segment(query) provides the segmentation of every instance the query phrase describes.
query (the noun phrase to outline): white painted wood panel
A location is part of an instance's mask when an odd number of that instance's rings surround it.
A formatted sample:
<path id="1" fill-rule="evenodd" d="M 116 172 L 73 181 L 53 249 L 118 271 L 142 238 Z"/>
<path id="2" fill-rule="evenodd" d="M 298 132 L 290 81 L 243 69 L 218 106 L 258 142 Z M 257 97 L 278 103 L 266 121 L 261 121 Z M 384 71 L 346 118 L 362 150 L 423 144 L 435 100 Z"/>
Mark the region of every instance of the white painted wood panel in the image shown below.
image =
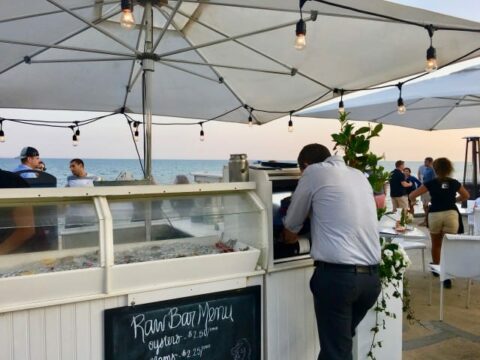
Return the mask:
<path id="1" fill-rule="evenodd" d="M 118 296 L 113 298 L 95 300 L 13 312 L 0 314 L 0 360 L 102 360 L 104 356 L 103 335 L 104 330 L 103 323 L 103 313 L 105 309 L 123 306 L 127 305 L 127 296 Z"/>
<path id="2" fill-rule="evenodd" d="M 91 352 L 91 359 L 103 359 L 104 349 L 103 339 L 104 333 L 103 312 L 105 308 L 105 302 L 102 298 L 101 300 L 90 301 L 90 328 L 91 330 L 89 336 L 90 336 Z"/>
<path id="3" fill-rule="evenodd" d="M 13 359 L 13 332 L 12 313 L 6 313 L 4 314 L 0 314 L 0 359 L 11 360 Z"/>
<path id="4" fill-rule="evenodd" d="M 102 360 L 104 356 L 104 325 L 103 318 L 104 310 L 107 309 L 126 306 L 128 302 L 128 295 L 123 295 L 102 299 L 98 299 L 79 302 L 5 313 L 0 314 L 0 349 L 0 360 Z M 239 278 L 228 281 L 220 281 L 215 283 L 207 282 L 193 286 L 194 294 L 208 293 L 230 289 L 245 287 L 247 283 L 245 278 Z M 171 298 L 176 289 L 167 288 L 158 290 L 146 297 L 153 302 Z M 187 289 L 179 288 L 178 297 L 191 295 Z M 263 277 L 263 273 L 253 277 L 261 284 Z M 139 298 L 147 295 L 143 293 Z M 129 296 L 135 297 L 135 293 Z"/>
<path id="5" fill-rule="evenodd" d="M 75 313 L 75 304 L 60 305 L 60 323 L 61 335 L 60 339 L 61 359 L 64 360 L 76 360 L 75 352 L 76 346 L 75 342 L 76 340 L 75 332 L 76 334 Z"/>
<path id="6" fill-rule="evenodd" d="M 13 359 L 18 360 L 29 360 L 28 351 L 29 338 L 29 333 L 27 330 L 29 325 L 28 322 L 28 311 L 20 311 L 13 314 L 13 341 L 14 339 L 13 348 Z"/>
<path id="7" fill-rule="evenodd" d="M 265 284 L 266 289 L 265 310 L 267 334 L 266 343 L 268 360 L 299 360 L 315 360 L 318 353 L 318 339 L 313 304 L 313 298 L 309 289 L 309 280 L 314 267 L 307 267 L 275 272 L 267 274 Z"/>
<path id="8" fill-rule="evenodd" d="M 53 306 L 45 308 L 45 331 L 47 335 L 46 338 L 46 358 L 49 360 L 61 360 L 61 327 L 60 306 Z"/>
<path id="9" fill-rule="evenodd" d="M 37 360 L 49 360 L 46 358 L 45 347 L 46 332 L 45 325 L 45 309 L 42 308 L 38 309 L 34 309 L 28 312 L 29 319 L 28 328 L 27 330 L 29 334 L 29 342 L 28 346 L 29 352 L 29 358 Z"/>
<path id="10" fill-rule="evenodd" d="M 91 325 L 90 321 L 91 315 L 90 306 L 90 302 L 75 303 L 75 320 L 76 328 L 75 337 L 76 335 L 75 343 L 76 347 L 75 351 L 76 355 L 76 359 L 91 359 Z"/>

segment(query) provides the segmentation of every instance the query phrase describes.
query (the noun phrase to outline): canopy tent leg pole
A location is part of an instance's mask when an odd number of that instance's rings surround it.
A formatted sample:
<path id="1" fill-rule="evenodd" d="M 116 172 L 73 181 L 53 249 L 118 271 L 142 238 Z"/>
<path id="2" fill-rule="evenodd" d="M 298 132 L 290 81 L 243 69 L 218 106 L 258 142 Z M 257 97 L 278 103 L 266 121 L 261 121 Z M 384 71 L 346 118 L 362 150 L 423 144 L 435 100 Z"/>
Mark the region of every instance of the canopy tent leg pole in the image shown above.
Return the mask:
<path id="1" fill-rule="evenodd" d="M 478 196 L 478 180 L 477 176 L 478 172 L 478 149 L 479 139 L 480 138 L 476 137 L 472 139 L 472 152 L 473 172 L 473 190 L 474 188 L 473 195 L 473 199 L 476 199 Z"/>
<path id="2" fill-rule="evenodd" d="M 145 135 L 144 142 L 145 178 L 149 183 L 153 183 L 152 168 L 152 83 L 152 77 L 154 70 L 154 61 L 150 58 L 144 58 L 142 64 L 144 75 L 144 89 L 143 98 Z M 145 17 L 145 43 L 144 54 L 151 54 L 153 49 L 153 16 L 151 0 L 147 0 L 144 5 Z M 152 219 L 152 202 L 147 200 L 145 211 L 145 225 L 146 241 L 151 241 Z"/>
<path id="3" fill-rule="evenodd" d="M 466 183 L 466 177 L 468 161 L 468 152 L 469 142 L 469 138 L 466 138 L 465 156 L 464 165 L 463 179 L 463 183 L 464 187 Z"/>
<path id="4" fill-rule="evenodd" d="M 144 75 L 144 95 L 143 102 L 144 100 L 145 138 L 144 140 L 145 144 L 145 151 L 144 155 L 145 161 L 145 179 L 149 181 L 153 181 L 152 172 L 152 105 L 151 101 L 152 97 L 152 77 L 154 69 L 154 63 L 153 59 L 147 58 L 142 60 L 142 64 Z M 152 5 L 151 1 L 145 1 L 144 9 L 146 16 L 145 25 L 145 47 L 144 52 L 147 54 L 151 54 L 153 47 L 153 20 Z"/>
<path id="5" fill-rule="evenodd" d="M 479 152 L 480 148 L 480 137 L 465 137 L 466 141 L 465 156 L 464 172 L 463 177 L 463 184 L 467 189 L 469 191 L 470 195 L 469 199 L 474 200 L 479 196 L 478 187 L 478 173 L 480 161 L 480 156 Z M 467 174 L 468 160 L 469 146 L 471 146 L 471 154 L 472 172 L 471 183 L 467 183 Z M 462 203 L 462 207 L 466 207 L 466 202 Z"/>

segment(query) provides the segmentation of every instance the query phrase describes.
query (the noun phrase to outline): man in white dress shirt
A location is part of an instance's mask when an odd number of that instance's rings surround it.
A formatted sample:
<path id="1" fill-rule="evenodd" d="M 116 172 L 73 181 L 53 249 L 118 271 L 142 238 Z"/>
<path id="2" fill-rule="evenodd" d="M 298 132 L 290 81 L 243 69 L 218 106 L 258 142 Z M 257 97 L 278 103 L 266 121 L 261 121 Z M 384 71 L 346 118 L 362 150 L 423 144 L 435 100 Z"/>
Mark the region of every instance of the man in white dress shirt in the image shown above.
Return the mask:
<path id="1" fill-rule="evenodd" d="M 356 328 L 367 312 L 374 304 L 380 292 L 380 281 L 378 271 L 381 251 L 379 240 L 375 202 L 372 189 L 365 175 L 358 170 L 347 166 L 342 157 L 332 156 L 325 146 L 318 144 L 311 144 L 303 147 L 297 159 L 302 173 L 284 221 L 284 240 L 288 243 L 294 243 L 305 219 L 310 215 L 312 238 L 311 256 L 314 258 L 315 270 L 310 282 L 310 287 L 313 294 L 321 350 L 318 360 L 345 360 L 352 359 L 352 339 Z"/>

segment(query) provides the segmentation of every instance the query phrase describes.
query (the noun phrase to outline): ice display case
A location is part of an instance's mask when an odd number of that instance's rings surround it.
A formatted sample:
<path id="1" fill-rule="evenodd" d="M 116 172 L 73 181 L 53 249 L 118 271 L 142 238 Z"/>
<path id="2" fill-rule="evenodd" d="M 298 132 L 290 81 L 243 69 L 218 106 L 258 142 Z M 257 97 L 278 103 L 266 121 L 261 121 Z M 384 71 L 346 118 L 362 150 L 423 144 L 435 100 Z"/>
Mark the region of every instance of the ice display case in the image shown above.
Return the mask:
<path id="1" fill-rule="evenodd" d="M 5 214 L 0 222 L 0 286 L 8 286 L 11 291 L 0 293 L 0 311 L 25 306 L 34 303 L 62 301 L 66 299 L 115 293 L 125 293 L 173 284 L 192 282 L 255 271 L 257 265 L 264 266 L 267 241 L 267 231 L 265 227 L 265 210 L 254 191 L 254 184 L 216 184 L 161 186 L 104 187 L 98 188 L 1 190 L 0 210 Z M 11 240 L 23 232 L 25 239 L 20 246 Z M 7 243 L 12 245 L 2 248 Z"/>

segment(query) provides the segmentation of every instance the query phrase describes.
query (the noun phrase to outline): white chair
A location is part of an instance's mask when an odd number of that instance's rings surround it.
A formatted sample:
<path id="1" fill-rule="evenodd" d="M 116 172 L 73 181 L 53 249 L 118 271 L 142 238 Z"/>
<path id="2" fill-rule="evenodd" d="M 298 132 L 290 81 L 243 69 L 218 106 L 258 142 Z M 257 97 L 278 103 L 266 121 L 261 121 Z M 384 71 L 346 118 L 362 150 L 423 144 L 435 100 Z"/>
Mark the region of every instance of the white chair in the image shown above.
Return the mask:
<path id="1" fill-rule="evenodd" d="M 472 279 L 480 280 L 480 236 L 446 234 L 443 239 L 441 253 L 440 265 L 430 264 L 430 270 L 435 273 L 439 274 L 440 286 L 440 321 L 443 321 L 443 281 L 448 279 L 457 278 L 464 278 L 468 280 L 467 291 L 466 307 L 469 308 L 471 284 Z M 432 278 L 429 289 L 429 304 L 431 305 L 432 301 Z"/>
<path id="2" fill-rule="evenodd" d="M 424 273 L 426 272 L 425 261 L 425 254 L 426 244 L 422 242 L 414 241 L 407 241 L 402 237 L 396 237 L 392 239 L 392 243 L 395 243 L 401 245 L 405 251 L 413 250 L 417 249 L 421 250 L 422 256 L 422 268 Z"/>

